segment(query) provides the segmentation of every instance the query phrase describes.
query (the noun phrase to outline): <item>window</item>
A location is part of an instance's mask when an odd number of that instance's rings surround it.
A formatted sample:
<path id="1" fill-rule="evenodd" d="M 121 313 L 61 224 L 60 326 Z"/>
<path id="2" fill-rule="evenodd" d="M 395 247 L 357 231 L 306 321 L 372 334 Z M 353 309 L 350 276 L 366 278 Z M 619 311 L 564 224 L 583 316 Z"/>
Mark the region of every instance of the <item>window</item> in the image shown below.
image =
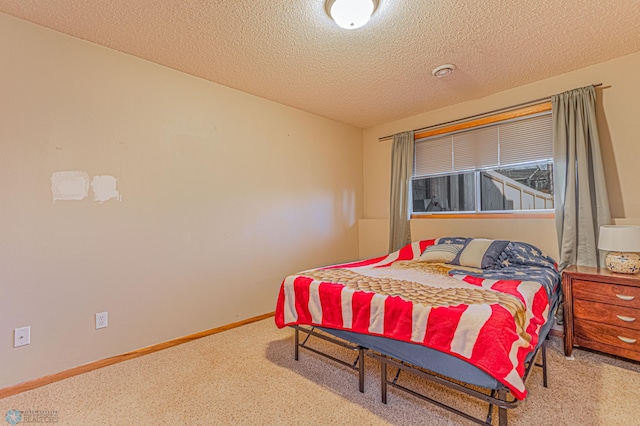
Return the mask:
<path id="1" fill-rule="evenodd" d="M 462 129 L 457 126 L 416 135 L 412 189 L 413 214 L 480 213 L 540 211 L 551 211 L 554 207 L 553 202 L 552 113 L 548 109 L 541 112 L 503 119 L 496 115 L 494 120 L 482 119 L 480 124 L 469 126 L 466 122 Z"/>

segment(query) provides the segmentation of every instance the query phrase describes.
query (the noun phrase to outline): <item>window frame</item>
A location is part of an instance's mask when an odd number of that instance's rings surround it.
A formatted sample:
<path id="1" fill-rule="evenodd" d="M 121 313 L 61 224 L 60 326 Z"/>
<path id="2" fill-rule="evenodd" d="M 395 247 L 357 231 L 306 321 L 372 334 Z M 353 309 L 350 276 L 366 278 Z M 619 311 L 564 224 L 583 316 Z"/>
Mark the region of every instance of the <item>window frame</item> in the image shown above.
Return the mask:
<path id="1" fill-rule="evenodd" d="M 492 170 L 496 167 L 489 167 L 459 172 L 461 173 L 474 172 L 475 211 L 452 211 L 413 212 L 413 199 L 408 199 L 411 219 L 476 219 L 484 218 L 535 219 L 546 219 L 555 218 L 555 209 L 507 210 L 489 210 L 485 211 L 481 210 L 481 190 L 479 180 L 482 172 L 486 170 Z M 430 137 L 480 128 L 530 116 L 538 115 L 552 111 L 551 101 L 542 103 L 466 121 L 446 125 L 414 132 L 414 142 Z M 548 163 L 548 159 L 511 165 L 511 167 L 527 164 L 533 164 Z M 427 177 L 452 176 L 454 173 L 443 173 Z M 413 189 L 413 176 L 410 183 Z"/>

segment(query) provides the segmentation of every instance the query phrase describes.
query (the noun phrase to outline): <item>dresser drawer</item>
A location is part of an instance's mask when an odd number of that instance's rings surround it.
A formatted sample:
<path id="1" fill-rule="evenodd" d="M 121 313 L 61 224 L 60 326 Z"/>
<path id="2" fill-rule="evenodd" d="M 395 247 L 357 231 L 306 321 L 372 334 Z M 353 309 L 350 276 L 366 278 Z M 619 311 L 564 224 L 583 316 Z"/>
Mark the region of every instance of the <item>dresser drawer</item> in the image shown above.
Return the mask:
<path id="1" fill-rule="evenodd" d="M 576 299 L 589 300 L 599 302 L 640 309 L 640 288 L 622 285 L 613 284 L 589 281 L 574 279 L 573 284 L 572 295 L 574 300 Z"/>
<path id="2" fill-rule="evenodd" d="M 635 330 L 627 328 L 604 324 L 586 320 L 577 319 L 574 323 L 574 332 L 577 342 L 582 346 L 589 347 L 587 342 L 591 341 L 623 349 L 629 351 L 640 353 L 640 330 Z"/>
<path id="3" fill-rule="evenodd" d="M 578 299 L 576 299 L 573 306 L 575 318 L 589 320 L 632 329 L 640 330 L 640 309 L 618 306 Z"/>
<path id="4" fill-rule="evenodd" d="M 595 341 L 586 341 L 582 339 L 577 337 L 575 341 L 576 345 L 582 347 L 598 351 L 607 354 L 625 358 L 633 360 L 640 362 L 640 352 L 600 343 Z"/>

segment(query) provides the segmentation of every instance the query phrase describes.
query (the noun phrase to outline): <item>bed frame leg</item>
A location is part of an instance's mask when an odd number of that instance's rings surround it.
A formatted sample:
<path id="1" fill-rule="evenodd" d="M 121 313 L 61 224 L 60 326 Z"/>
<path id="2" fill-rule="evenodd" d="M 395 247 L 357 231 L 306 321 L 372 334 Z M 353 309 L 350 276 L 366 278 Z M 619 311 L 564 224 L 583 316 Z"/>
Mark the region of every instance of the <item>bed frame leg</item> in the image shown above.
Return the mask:
<path id="1" fill-rule="evenodd" d="M 299 331 L 296 327 L 295 332 L 295 339 L 294 346 L 295 344 L 294 353 L 294 358 L 297 362 L 299 359 Z"/>
<path id="2" fill-rule="evenodd" d="M 507 409 L 502 407 L 499 407 L 498 413 L 499 421 L 499 426 L 508 426 Z M 506 401 L 506 390 L 501 388 L 498 392 L 498 398 L 504 401 Z"/>
<path id="3" fill-rule="evenodd" d="M 488 412 L 485 423 L 489 425 L 492 424 L 492 420 L 494 404 L 493 403 L 489 403 L 488 410 Z M 492 389 L 490 393 L 490 395 L 493 399 L 495 396 L 497 391 L 494 389 Z"/>
<path id="4" fill-rule="evenodd" d="M 543 385 L 546 389 L 548 387 L 547 364 L 546 344 L 546 340 L 541 346 L 542 356 L 542 360 L 543 380 Z"/>
<path id="5" fill-rule="evenodd" d="M 380 364 L 381 366 L 381 395 L 382 403 L 387 404 L 387 387 L 388 389 L 387 380 L 387 363 L 381 360 Z"/>
<path id="6" fill-rule="evenodd" d="M 359 347 L 358 352 L 358 360 L 359 382 L 359 391 L 364 394 L 364 378 L 365 374 L 364 365 L 364 358 L 365 354 L 364 352 L 365 348 L 363 347 Z"/>

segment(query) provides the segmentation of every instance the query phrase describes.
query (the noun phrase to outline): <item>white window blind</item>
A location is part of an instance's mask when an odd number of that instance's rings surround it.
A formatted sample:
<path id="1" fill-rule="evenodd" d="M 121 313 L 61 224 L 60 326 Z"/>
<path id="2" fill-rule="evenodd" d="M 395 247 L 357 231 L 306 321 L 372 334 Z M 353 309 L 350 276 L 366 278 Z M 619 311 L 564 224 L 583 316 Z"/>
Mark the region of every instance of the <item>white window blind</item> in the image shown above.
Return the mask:
<path id="1" fill-rule="evenodd" d="M 552 114 L 548 112 L 540 115 L 530 116 L 497 123 L 469 130 L 449 133 L 419 140 L 415 144 L 414 177 L 421 177 L 446 173 L 453 173 L 537 161 L 547 160 L 553 158 L 552 147 Z"/>
<path id="2" fill-rule="evenodd" d="M 453 169 L 453 157 L 452 155 L 453 149 L 451 136 L 439 137 L 415 143 L 414 170 L 414 176 L 423 176 L 444 173 L 450 173 Z"/>

